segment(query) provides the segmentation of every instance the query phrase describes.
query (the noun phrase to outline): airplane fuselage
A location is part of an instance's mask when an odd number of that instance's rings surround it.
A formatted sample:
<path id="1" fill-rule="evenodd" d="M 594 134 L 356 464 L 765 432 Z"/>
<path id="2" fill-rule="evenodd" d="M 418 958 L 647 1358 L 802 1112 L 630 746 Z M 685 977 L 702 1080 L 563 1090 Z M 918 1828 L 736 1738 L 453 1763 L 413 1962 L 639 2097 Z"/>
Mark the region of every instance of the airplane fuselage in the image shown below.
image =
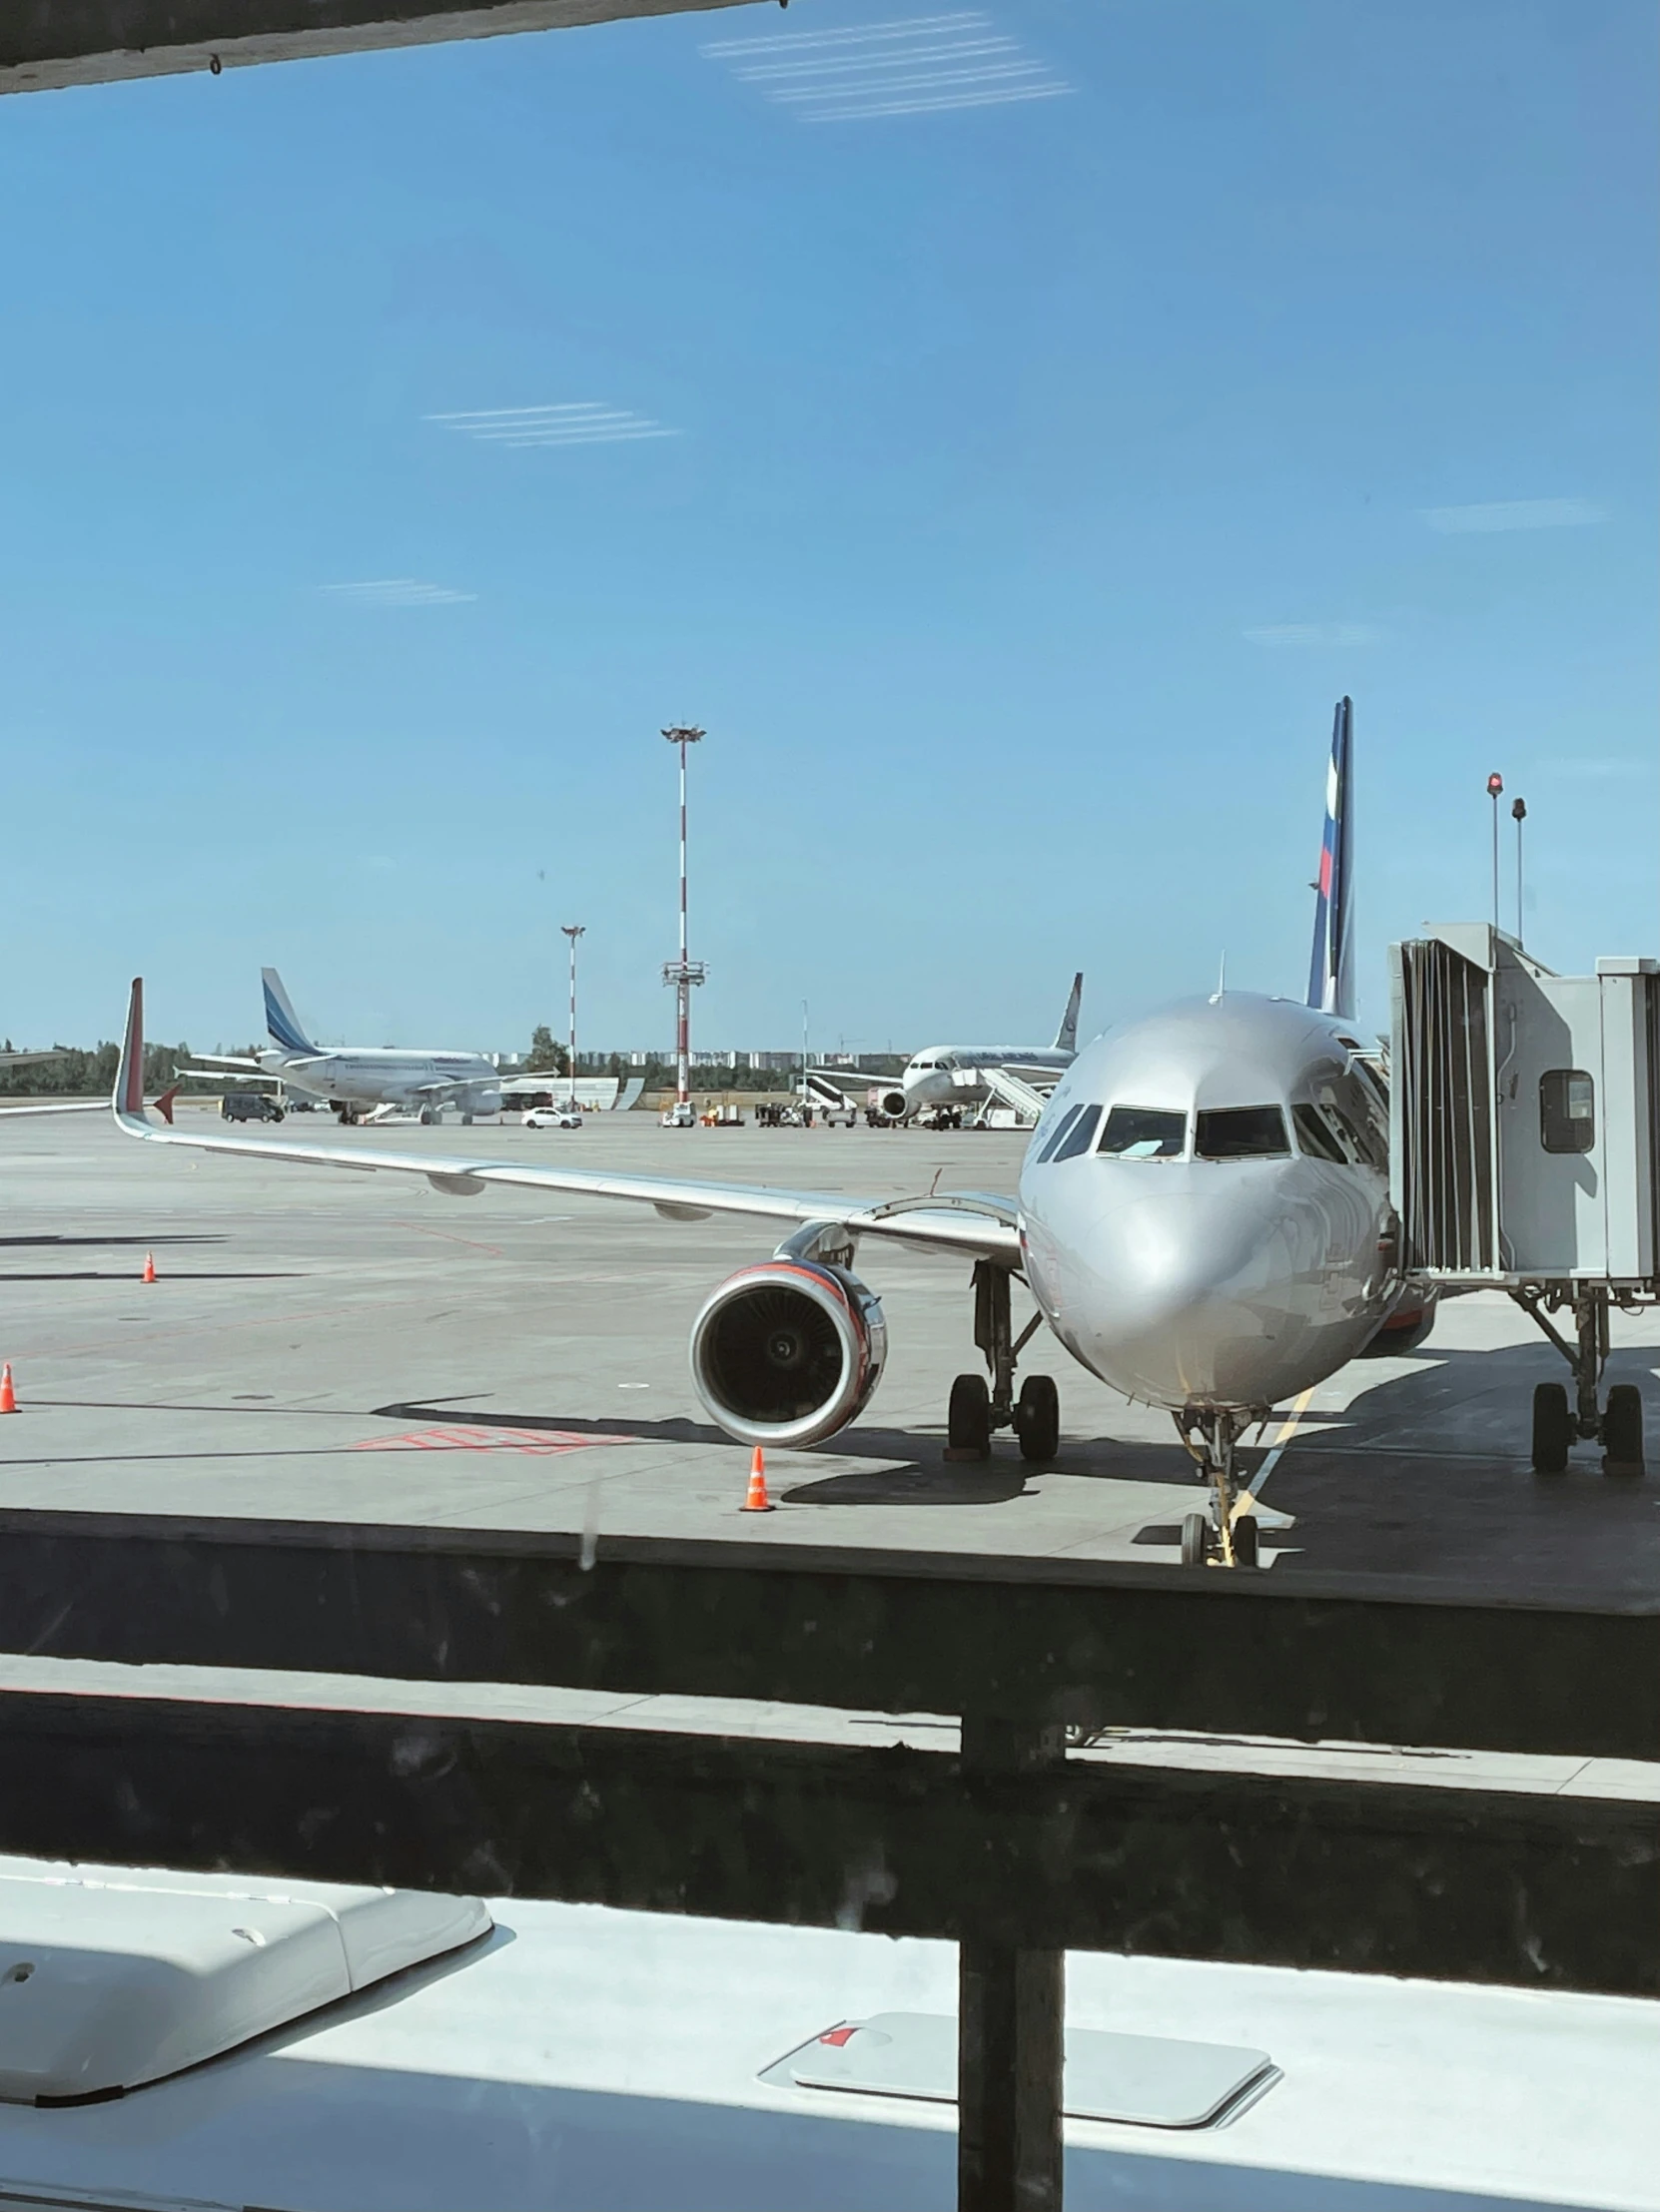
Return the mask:
<path id="1" fill-rule="evenodd" d="M 1386 1101 L 1342 1022 L 1286 1001 L 1232 994 L 1184 1004 L 1109 1033 L 1081 1053 L 1058 1085 L 1025 1156 L 1020 1187 L 1027 1278 L 1055 1333 L 1080 1362 L 1124 1395 L 1160 1406 L 1266 1409 L 1334 1373 L 1375 1335 L 1401 1289 L 1388 1189 Z"/>
<path id="2" fill-rule="evenodd" d="M 976 1069 L 998 1068 L 1047 1080 L 1065 1071 L 1074 1063 L 1074 1053 L 1050 1048 L 941 1046 L 920 1051 L 909 1061 L 897 1088 L 903 1099 L 903 1109 L 893 1110 L 888 1101 L 883 1103 L 895 1119 L 938 1106 L 979 1106 L 993 1096 L 990 1086 L 976 1079 Z"/>
<path id="3" fill-rule="evenodd" d="M 262 1050 L 257 1056 L 263 1070 L 294 1088 L 342 1106 L 409 1105 L 455 1105 L 470 1112 L 489 1113 L 500 1109 L 499 1072 L 483 1055 L 387 1048 L 357 1049 L 299 1054 L 276 1049 Z"/>

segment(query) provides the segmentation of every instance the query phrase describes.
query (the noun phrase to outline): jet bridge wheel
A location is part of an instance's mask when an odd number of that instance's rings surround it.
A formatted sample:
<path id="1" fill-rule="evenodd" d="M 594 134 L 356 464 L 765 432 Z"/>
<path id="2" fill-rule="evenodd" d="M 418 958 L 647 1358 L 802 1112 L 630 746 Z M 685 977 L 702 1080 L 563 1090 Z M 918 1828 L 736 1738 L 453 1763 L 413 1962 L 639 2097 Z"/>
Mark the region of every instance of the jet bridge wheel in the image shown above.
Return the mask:
<path id="1" fill-rule="evenodd" d="M 1566 1471 L 1569 1448 L 1574 1434 L 1565 1387 L 1558 1383 L 1541 1383 L 1535 1387 L 1533 1395 L 1531 1459 L 1534 1472 L 1541 1475 L 1558 1475 Z"/>
<path id="2" fill-rule="evenodd" d="M 1208 1517 L 1203 1513 L 1195 1512 L 1185 1516 L 1181 1525 L 1181 1564 L 1186 1567 L 1203 1567 L 1207 1563 L 1210 1531 Z"/>
<path id="3" fill-rule="evenodd" d="M 1030 1464 L 1052 1460 L 1058 1451 L 1060 1439 L 1060 1412 L 1058 1386 L 1052 1377 L 1041 1373 L 1025 1378 L 1013 1414 L 1013 1423 L 1023 1459 Z"/>
<path id="4" fill-rule="evenodd" d="M 955 1378 L 951 1387 L 948 1408 L 947 1440 L 950 1451 L 984 1459 L 990 1457 L 992 1428 L 990 1391 L 986 1378 L 978 1373 L 964 1373 Z"/>
<path id="5" fill-rule="evenodd" d="M 1642 1399 L 1639 1389 L 1635 1385 L 1621 1384 L 1610 1388 L 1601 1424 L 1601 1439 L 1604 1450 L 1604 1473 L 1613 1476 L 1640 1476 L 1644 1468 Z"/>

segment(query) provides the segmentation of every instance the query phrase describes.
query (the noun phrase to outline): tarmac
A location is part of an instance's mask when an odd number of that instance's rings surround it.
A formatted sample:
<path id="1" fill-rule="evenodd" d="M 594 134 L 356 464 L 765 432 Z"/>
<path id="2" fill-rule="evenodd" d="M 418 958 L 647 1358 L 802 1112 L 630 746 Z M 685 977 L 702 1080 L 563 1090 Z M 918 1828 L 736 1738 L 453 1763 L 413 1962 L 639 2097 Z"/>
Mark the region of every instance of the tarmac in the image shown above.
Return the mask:
<path id="1" fill-rule="evenodd" d="M 1171 1563 L 1181 1517 L 1204 1497 L 1166 1415 L 1124 1402 L 1040 1334 L 1022 1369 L 1054 1372 L 1062 1390 L 1063 1447 L 1052 1465 L 1028 1469 L 1006 1435 L 985 1465 L 946 1462 L 943 1417 L 952 1375 L 977 1364 L 966 1261 L 868 1244 L 861 1261 L 888 1314 L 890 1364 L 866 1419 L 816 1451 L 769 1454 L 773 1514 L 742 1514 L 749 1455 L 711 1423 L 691 1388 L 685 1349 L 692 1316 L 712 1285 L 773 1246 L 767 1223 L 665 1222 L 648 1207 L 498 1188 L 457 1201 L 418 1181 L 141 1147 L 94 1113 L 0 1129 L 0 1356 L 12 1362 L 21 1412 L 0 1422 L 0 1507 L 196 1514 L 676 1537 Z M 1651 1592 L 1660 1576 L 1660 1480 L 1605 1477 L 1596 1447 L 1578 1447 L 1565 1477 L 1541 1481 L 1527 1463 L 1531 1388 L 1567 1370 L 1530 1321 L 1501 1295 L 1446 1300 L 1429 1340 L 1410 1354 L 1355 1362 L 1269 1426 L 1256 1452 L 1265 1561 L 1278 1576 L 1308 1568 L 1465 1578 L 1526 1594 L 1567 1587 L 1617 1598 Z M 578 1132 L 504 1124 L 340 1131 L 321 1114 L 289 1118 L 283 1136 L 750 1180 L 882 1198 L 939 1186 L 1014 1191 L 1025 1137 L 1005 1131 L 664 1129 L 640 1113 L 594 1117 Z M 1655 1409 L 1660 1315 L 1616 1316 L 1611 1379 L 1637 1381 Z"/>

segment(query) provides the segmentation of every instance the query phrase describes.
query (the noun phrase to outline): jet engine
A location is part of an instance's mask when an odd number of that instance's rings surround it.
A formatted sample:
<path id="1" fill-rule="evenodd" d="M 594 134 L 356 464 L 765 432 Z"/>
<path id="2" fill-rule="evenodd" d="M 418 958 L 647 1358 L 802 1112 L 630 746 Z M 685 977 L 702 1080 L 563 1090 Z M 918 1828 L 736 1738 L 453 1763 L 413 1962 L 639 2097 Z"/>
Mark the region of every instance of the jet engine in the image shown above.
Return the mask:
<path id="1" fill-rule="evenodd" d="M 880 1110 L 887 1118 L 895 1120 L 903 1119 L 907 1114 L 909 1104 L 906 1094 L 902 1089 L 894 1088 L 883 1093 L 880 1102 Z"/>
<path id="2" fill-rule="evenodd" d="M 701 1400 L 719 1424 L 738 1441 L 766 1446 L 807 1447 L 833 1435 L 861 1413 L 877 1384 L 886 1357 L 886 1330 L 879 1299 L 848 1271 L 816 1260 L 778 1258 L 743 1269 L 714 1290 L 696 1318 L 690 1338 L 690 1372 Z"/>

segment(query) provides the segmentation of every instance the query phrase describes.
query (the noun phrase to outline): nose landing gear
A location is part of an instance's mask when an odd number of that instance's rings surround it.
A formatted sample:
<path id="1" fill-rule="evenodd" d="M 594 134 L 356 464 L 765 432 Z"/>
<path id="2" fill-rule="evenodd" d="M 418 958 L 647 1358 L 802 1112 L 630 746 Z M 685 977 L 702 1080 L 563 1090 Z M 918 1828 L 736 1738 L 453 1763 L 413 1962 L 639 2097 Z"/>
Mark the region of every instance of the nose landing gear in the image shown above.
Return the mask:
<path id="1" fill-rule="evenodd" d="M 1053 1459 L 1060 1446 L 1060 1415 L 1058 1387 L 1049 1375 L 1029 1375 L 1015 1396 L 1014 1379 L 1019 1355 L 1042 1324 L 1043 1313 L 1035 1313 L 1017 1339 L 1012 1333 L 1010 1268 L 984 1258 L 974 1264 L 973 1283 L 975 1298 L 975 1343 L 985 1356 L 990 1379 L 974 1372 L 960 1375 L 953 1382 L 948 1406 L 947 1457 L 953 1460 L 986 1460 L 990 1455 L 994 1430 L 1013 1428 L 1024 1461 L 1034 1465 Z"/>
<path id="2" fill-rule="evenodd" d="M 1549 1477 L 1564 1473 L 1573 1442 L 1599 1440 L 1603 1447 L 1603 1470 L 1610 1477 L 1640 1477 L 1644 1470 L 1643 1411 L 1640 1391 L 1632 1384 L 1612 1385 L 1599 1409 L 1598 1389 L 1609 1355 L 1610 1292 L 1602 1285 L 1526 1285 L 1510 1293 L 1567 1360 L 1573 1376 L 1574 1396 L 1571 1405 L 1567 1388 L 1559 1383 L 1540 1383 L 1533 1392 L 1531 1448 L 1533 1471 Z M 1575 1340 L 1571 1343 L 1547 1315 L 1565 1307 L 1572 1310 Z"/>
<path id="3" fill-rule="evenodd" d="M 1174 1416 L 1179 1433 L 1212 1491 L 1210 1513 L 1192 1513 L 1183 1518 L 1181 1558 L 1184 1566 L 1216 1565 L 1254 1568 L 1258 1563 L 1258 1524 L 1253 1514 L 1249 1491 L 1239 1483 L 1236 1455 L 1241 1433 L 1258 1416 L 1229 1408 L 1190 1407 Z"/>

